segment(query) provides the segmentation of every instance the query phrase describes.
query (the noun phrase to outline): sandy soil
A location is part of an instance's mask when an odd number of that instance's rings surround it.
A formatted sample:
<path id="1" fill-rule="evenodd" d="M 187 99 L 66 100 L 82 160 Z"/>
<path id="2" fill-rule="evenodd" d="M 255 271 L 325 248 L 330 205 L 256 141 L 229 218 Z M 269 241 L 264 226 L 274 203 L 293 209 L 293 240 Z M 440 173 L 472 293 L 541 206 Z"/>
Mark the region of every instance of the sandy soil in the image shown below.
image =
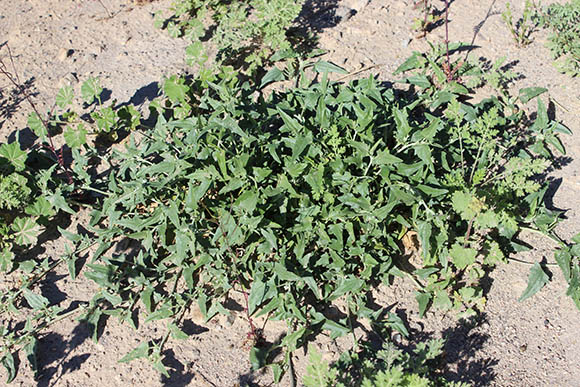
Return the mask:
<path id="1" fill-rule="evenodd" d="M 158 94 L 158 82 L 165 75 L 187 71 L 183 56 L 186 43 L 154 28 L 152 14 L 169 6 L 170 0 L 161 0 L 140 6 L 126 0 L 5 0 L 0 3 L 0 44 L 6 42 L 14 55 L 16 69 L 42 110 L 50 109 L 59 86 L 70 83 L 78 91 L 82 81 L 92 76 L 100 77 L 112 100 L 143 105 Z M 406 319 L 412 331 L 412 341 L 433 337 L 446 337 L 447 377 L 483 386 L 580 386 L 580 313 L 565 295 L 566 286 L 559 272 L 554 270 L 553 280 L 538 295 L 519 304 L 516 300 L 526 287 L 529 265 L 514 262 L 497 268 L 489 277 L 486 310 L 477 326 L 465 326 L 449 315 L 431 312 L 420 320 L 409 283 L 402 282 L 376 292 L 376 302 L 393 310 Z M 268 385 L 271 375 L 252 373 L 244 343 L 247 327 L 239 300 L 231 300 L 232 317 L 204 323 L 194 311 L 186 318 L 185 330 L 191 336 L 187 341 L 171 342 L 165 354 L 171 378 L 162 377 L 145 362 L 118 363 L 119 359 L 138 344 L 143 337 L 157 337 L 163 326 L 142 325 L 137 332 L 111 318 L 98 344 L 89 339 L 87 327 L 74 320 L 60 321 L 41 338 L 39 347 L 40 377 L 36 383 L 27 365 L 22 364 L 14 386 L 213 386 Z M 395 80 L 391 73 L 414 50 L 426 50 L 427 42 L 415 38 L 410 29 L 414 17 L 418 16 L 410 0 L 322 0 L 309 5 L 300 21 L 319 35 L 321 47 L 330 51 L 325 57 L 353 71 L 373 67 L 359 76 L 375 73 L 383 80 Z M 550 63 L 549 51 L 545 48 L 546 34 L 542 30 L 533 34 L 534 42 L 526 48 L 517 49 L 499 14 L 505 9 L 505 0 L 456 0 L 451 3 L 449 32 L 451 40 L 473 42 L 477 47 L 468 54 L 493 60 L 503 56 L 522 77 L 511 87 L 543 86 L 549 88 L 549 97 L 555 101 L 557 118 L 575 132 L 580 131 L 580 81 L 558 73 Z M 563 139 L 568 151 L 562 168 L 551 173 L 550 205 L 566 211 L 566 219 L 557 229 L 562 237 L 569 238 L 580 231 L 580 137 L 570 136 Z M 41 292 L 53 302 L 67 307 L 72 303 L 88 299 L 96 286 L 81 276 L 72 282 L 62 271 L 48 276 L 39 286 Z M 26 136 L 26 117 L 31 108 L 17 96 L 11 96 L 5 80 L 0 80 L 0 139 L 13 139 L 19 130 Z M 536 249 L 517 257 L 525 261 L 553 260 L 550 245 L 544 240 L 530 236 L 528 240 Z M 322 337 L 316 344 L 330 360 L 347 347 L 348 341 L 331 342 Z M 58 256 L 63 250 L 63 242 L 53 235 L 39 252 L 39 257 Z M 265 328 L 266 339 L 273 342 L 285 328 L 270 322 Z M 444 41 L 444 27 L 438 27 L 426 37 L 433 42 Z M 295 365 L 299 381 L 305 369 L 304 355 L 300 353 Z M 515 16 L 522 13 L 523 0 L 513 4 Z M 0 280 L 1 287 L 10 286 L 10 278 Z M 290 385 L 286 377 L 281 385 Z"/>

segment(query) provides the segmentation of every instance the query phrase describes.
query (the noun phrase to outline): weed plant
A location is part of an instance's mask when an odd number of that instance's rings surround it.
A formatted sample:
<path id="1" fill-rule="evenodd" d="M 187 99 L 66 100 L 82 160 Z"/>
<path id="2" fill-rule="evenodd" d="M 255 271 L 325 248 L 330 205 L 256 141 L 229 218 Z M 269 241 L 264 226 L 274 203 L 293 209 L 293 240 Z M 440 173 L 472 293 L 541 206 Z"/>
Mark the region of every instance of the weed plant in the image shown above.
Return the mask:
<path id="1" fill-rule="evenodd" d="M 522 47 L 526 46 L 532 42 L 530 36 L 531 34 L 537 26 L 537 21 L 536 12 L 537 6 L 530 0 L 526 0 L 522 16 L 521 18 L 514 22 L 510 3 L 506 2 L 506 10 L 501 14 L 502 18 L 508 27 L 518 47 Z"/>
<path id="2" fill-rule="evenodd" d="M 420 0 L 415 3 L 414 6 L 415 9 L 420 9 L 423 14 L 423 18 L 415 18 L 413 24 L 413 30 L 417 31 L 418 33 L 417 37 L 420 38 L 424 37 L 428 32 L 432 30 L 437 23 L 442 19 L 442 15 L 437 15 L 437 11 L 429 0 Z"/>
<path id="3" fill-rule="evenodd" d="M 221 64 L 232 65 L 237 69 L 245 68 L 248 73 L 252 74 L 259 69 L 263 69 L 275 53 L 289 50 L 293 47 L 287 32 L 302 9 L 303 1 L 277 0 L 228 1 L 218 0 L 174 0 L 168 18 L 158 14 L 156 18 L 157 26 L 165 29 L 174 37 L 182 36 L 193 41 L 186 51 L 186 60 L 191 65 L 199 66 L 202 79 L 208 79 Z M 216 68 L 208 63 L 209 55 L 202 42 L 208 38 L 218 50 L 216 57 Z"/>
<path id="4" fill-rule="evenodd" d="M 547 45 L 551 52 L 552 56 L 555 60 L 554 64 L 559 71 L 567 74 L 573 77 L 580 74 L 580 0 L 573 0 L 564 4 L 553 4 L 547 7 L 539 14 L 540 25 L 551 30 Z"/>
<path id="5" fill-rule="evenodd" d="M 556 133 L 567 129 L 548 118 L 544 104 L 538 98 L 538 117 L 531 127 L 524 126 L 523 116 L 495 97 L 471 106 L 460 101 L 462 90 L 451 84 L 434 93 L 396 94 L 393 89 L 382 86 L 372 77 L 342 84 L 329 81 L 324 73 L 316 84 L 300 73 L 302 86 L 266 96 L 256 87 L 224 72 L 217 83 L 196 82 L 190 85 L 175 77 L 164 84 L 167 103 L 154 105 L 158 121 L 146 137 L 131 135 L 123 150 L 114 150 L 109 163 L 114 166 L 104 178 L 84 187 L 99 194 L 89 225 L 92 236 L 75 236 L 76 250 L 96 242 L 99 246 L 84 274 L 102 289 L 95 294 L 83 317 L 94 329 L 106 314 L 136 326 L 135 310 L 141 304 L 143 322 L 168 319 L 166 336 L 142 343 L 122 360 L 148 358 L 159 371 L 166 373 L 161 354 L 168 339 L 187 337 L 179 328 L 185 312 L 195 301 L 207 319 L 228 312 L 223 305 L 232 292 L 247 296 L 247 320 L 260 315 L 287 322 L 288 333 L 279 344 L 264 348 L 256 332 L 250 357 L 255 370 L 269 364 L 277 381 L 288 368 L 292 352 L 306 344 L 307 338 L 326 330 L 333 338 L 351 333 L 354 319 L 377 320 L 383 311 L 369 308 L 366 297 L 380 283 L 389 284 L 394 276 L 409 278 L 416 284 L 420 314 L 431 308 L 452 309 L 466 318 L 482 308 L 485 302 L 479 283 L 485 272 L 518 248 L 517 235 L 525 227 L 550 233 L 560 214 L 546 210 L 542 200 L 546 189 L 533 178 L 546 170 L 553 158 L 552 148 L 563 151 Z M 419 263 L 410 268 L 402 259 L 401 239 L 411 231 L 417 234 L 421 249 Z M 348 304 L 348 317 L 336 321 L 325 317 L 325 308 L 340 298 Z M 521 298 L 527 298 L 541 288 L 547 279 L 540 275 Z M 521 99 L 535 98 L 536 90 L 521 90 Z M 129 250 L 113 249 L 120 240 L 128 240 Z M 183 104 L 191 107 L 190 115 L 183 117 Z M 271 355 L 281 348 L 282 358 Z M 570 256 L 570 268 L 576 258 Z"/>
<path id="6" fill-rule="evenodd" d="M 558 243 L 555 259 L 569 285 L 568 293 L 580 310 L 580 234 L 569 245 L 553 232 L 561 213 L 546 208 L 544 198 L 548 186 L 542 177 L 565 150 L 558 136 L 571 131 L 549 117 L 541 88 L 525 88 L 512 97 L 503 86 L 510 78 L 497 62 L 488 72 L 469 62 L 450 61 L 450 52 L 463 45 L 444 42 L 427 53 L 415 53 L 396 70 L 409 90 L 396 90 L 371 77 L 344 83 L 330 81 L 328 72 L 346 72 L 332 63 L 293 60 L 284 71 L 273 66 L 259 82 L 241 80 L 240 72 L 229 66 L 207 67 L 190 81 L 176 75 L 163 80 L 163 98 L 151 102 L 153 127 L 147 127 L 133 107 L 103 106 L 100 85 L 93 78 L 81 86 L 81 95 L 92 110 L 87 117 L 70 110 L 74 90 L 64 87 L 55 98 L 60 110 L 44 119 L 36 110 L 28 121 L 52 160 L 52 167 L 37 175 L 27 172 L 26 154 L 17 143 L 0 145 L 4 208 L 18 208 L 35 221 L 58 211 L 74 216 L 80 204 L 91 207 L 90 220 L 83 235 L 59 229 L 69 242 L 62 258 L 16 264 L 2 257 L 3 270 L 26 273 L 18 287 L 2 294 L 2 361 L 11 382 L 17 371 L 16 353 L 22 349 L 36 371 L 36 342 L 45 327 L 78 312 L 96 341 L 108 315 L 137 328 L 143 323 L 165 320 L 167 329 L 160 337 L 143 341 L 120 361 L 147 359 L 161 373 L 169 377 L 162 354 L 171 339 L 188 339 L 182 328 L 186 313 L 195 302 L 207 320 L 229 312 L 224 305 L 235 292 L 243 297 L 251 348 L 249 356 L 254 370 L 269 366 L 277 383 L 292 366 L 292 354 L 323 331 L 333 339 L 351 333 L 358 318 L 405 333 L 401 319 L 369 303 L 371 291 L 381 284 L 389 286 L 397 276 L 413 281 L 420 316 L 432 309 L 451 310 L 460 318 L 468 318 L 484 308 L 486 302 L 480 283 L 486 272 L 525 247 L 518 241 L 521 231 L 539 232 Z M 181 0 L 174 3 L 175 18 L 166 28 L 199 40 L 205 32 L 205 15 L 217 23 L 216 36 L 226 42 L 224 50 L 238 50 L 249 42 L 267 43 L 268 22 L 262 23 L 256 36 L 238 26 L 241 17 L 250 18 L 249 27 L 272 16 L 266 6 L 291 7 L 275 15 L 273 35 L 281 39 L 280 28 L 293 19 L 300 6 L 283 1 L 247 4 Z M 346 356 L 345 369 L 356 371 L 363 386 L 401 380 L 427 385 L 434 380 L 427 367 L 440 353 L 440 342 L 423 345 L 411 358 L 390 347 L 377 354 L 386 364 L 367 359 L 365 345 Z M 34 284 L 59 265 L 67 265 L 71 278 L 81 274 L 99 286 L 89 302 L 66 312 L 38 293 Z M 252 320 L 259 316 L 286 322 L 287 332 L 279 343 L 267 345 Z M 550 280 L 544 265 L 533 263 L 527 288 L 519 298 L 523 301 L 537 292 Z M 100 154 L 86 137 L 91 133 L 114 137 L 121 132 L 128 135 L 122 145 Z M 477 103 L 467 103 L 471 87 L 488 81 L 500 92 Z M 336 368 L 328 368 L 313 356 L 313 367 L 325 371 L 320 385 L 332 384 L 346 375 Z M 72 154 L 73 165 L 66 164 L 51 140 L 61 129 Z M 339 301 L 348 307 L 345 317 L 333 319 L 325 312 Z M 272 82 L 294 80 L 294 87 L 265 93 L 264 87 Z M 533 119 L 517 106 L 535 99 L 538 108 Z M 416 256 L 405 257 L 405 239 L 416 236 Z M 39 214 L 31 211 L 37 191 L 47 197 Z M 107 171 L 90 174 L 89 158 L 99 160 Z M 193 58 L 204 58 L 200 40 L 188 49 Z M 272 51 L 251 59 L 258 68 Z M 91 257 L 80 272 L 83 254 L 92 248 Z M 29 234 L 13 229 L 15 242 Z M 311 68 L 316 78 L 307 77 L 305 70 Z"/>
<path id="7" fill-rule="evenodd" d="M 451 382 L 436 374 L 443 355 L 444 340 L 430 340 L 429 342 L 419 343 L 412 353 L 403 352 L 394 343 L 387 341 L 378 351 L 369 341 L 363 341 L 357 348 L 344 352 L 336 362 L 330 365 L 322 359 L 322 357 L 313 346 L 309 347 L 309 364 L 303 382 L 306 387 L 357 386 L 373 386 L 377 387 L 398 386 L 424 386 L 467 387 L 468 384 L 457 382 Z"/>

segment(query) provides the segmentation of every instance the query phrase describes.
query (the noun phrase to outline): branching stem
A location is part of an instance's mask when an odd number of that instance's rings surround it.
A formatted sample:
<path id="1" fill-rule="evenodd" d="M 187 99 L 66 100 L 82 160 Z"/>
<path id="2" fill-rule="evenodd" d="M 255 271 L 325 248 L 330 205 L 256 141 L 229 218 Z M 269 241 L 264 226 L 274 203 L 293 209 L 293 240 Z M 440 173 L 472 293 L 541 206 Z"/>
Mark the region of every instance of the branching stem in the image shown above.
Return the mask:
<path id="1" fill-rule="evenodd" d="M 7 46 L 8 54 L 14 70 L 14 76 L 10 73 L 2 59 L 0 57 L 0 74 L 4 75 L 14 87 L 22 93 L 36 115 L 37 115 L 46 131 L 46 135 L 49 141 L 48 148 L 54 155 L 59 166 L 64 170 L 67 177 L 68 184 L 73 184 L 72 177 L 68 168 L 65 166 L 62 154 L 62 148 L 57 150 L 53 142 L 48 123 L 42 116 L 37 108 L 30 95 L 22 85 L 15 67 L 12 53 L 9 46 Z"/>

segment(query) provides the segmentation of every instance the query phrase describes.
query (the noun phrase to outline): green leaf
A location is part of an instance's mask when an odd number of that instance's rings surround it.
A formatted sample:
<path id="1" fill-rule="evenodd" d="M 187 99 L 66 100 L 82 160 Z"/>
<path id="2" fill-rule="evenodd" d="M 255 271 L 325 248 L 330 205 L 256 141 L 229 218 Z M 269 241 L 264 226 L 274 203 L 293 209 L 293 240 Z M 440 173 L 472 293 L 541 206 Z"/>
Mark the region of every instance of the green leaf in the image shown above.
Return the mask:
<path id="1" fill-rule="evenodd" d="M 393 75 L 396 75 L 402 72 L 403 72 L 420 67 L 423 62 L 422 54 L 418 52 L 413 52 L 413 54 L 402 63 L 393 73 Z"/>
<path id="2" fill-rule="evenodd" d="M 380 166 L 381 165 L 385 165 L 399 163 L 404 161 L 402 159 L 391 154 L 388 150 L 389 149 L 384 149 L 384 150 L 377 154 L 374 159 L 374 163 Z"/>
<path id="3" fill-rule="evenodd" d="M 24 218 L 21 217 L 14 219 L 11 229 L 15 232 L 14 238 L 14 242 L 22 246 L 36 244 L 37 238 L 41 233 L 43 229 L 40 225 L 37 224 L 34 218 L 28 217 Z"/>
<path id="4" fill-rule="evenodd" d="M 140 295 L 140 298 L 144 305 L 147 312 L 148 313 L 152 313 L 153 309 L 153 299 L 152 294 L 153 296 L 153 289 L 152 287 L 148 287 L 142 291 Z"/>
<path id="5" fill-rule="evenodd" d="M 122 358 L 118 361 L 121 363 L 125 363 L 140 358 L 144 358 L 148 357 L 150 347 L 148 342 L 142 342 L 134 349 L 128 353 Z"/>
<path id="6" fill-rule="evenodd" d="M 44 123 L 40 117 L 36 112 L 31 112 L 28 117 L 27 124 L 37 137 L 43 141 L 47 138 L 47 130 Z"/>
<path id="7" fill-rule="evenodd" d="M 43 196 L 39 196 L 32 204 L 25 208 L 25 213 L 32 216 L 39 216 L 50 217 L 55 215 L 56 213 L 53 207 L 49 201 Z"/>
<path id="8" fill-rule="evenodd" d="M 433 307 L 443 310 L 448 310 L 452 308 L 453 304 L 446 290 L 439 290 L 435 292 L 435 295 L 433 301 Z"/>
<path id="9" fill-rule="evenodd" d="M 397 331 L 403 335 L 404 337 L 408 337 L 409 333 L 403 321 L 397 314 L 388 311 L 388 315 L 386 323 L 393 329 Z"/>
<path id="10" fill-rule="evenodd" d="M 325 319 L 323 324 L 322 329 L 327 330 L 331 332 L 331 338 L 334 339 L 347 335 L 350 331 L 351 330 L 347 327 L 333 320 L 329 319 Z"/>
<path id="11" fill-rule="evenodd" d="M 268 71 L 261 80 L 260 89 L 263 88 L 269 84 L 275 82 L 284 80 L 285 78 L 283 71 L 282 71 L 276 67 L 274 67 Z"/>
<path id="12" fill-rule="evenodd" d="M 297 330 L 293 332 L 286 335 L 282 340 L 282 345 L 283 345 L 287 346 L 288 350 L 292 351 L 296 350 L 298 341 L 306 334 L 306 327 L 302 327 Z"/>
<path id="13" fill-rule="evenodd" d="M 534 131 L 544 131 L 550 121 L 549 118 L 546 106 L 539 97 L 537 100 L 537 114 L 536 119 L 530 129 Z"/>
<path id="14" fill-rule="evenodd" d="M 318 352 L 314 346 L 311 343 L 308 347 L 309 359 L 308 365 L 306 371 L 306 375 L 304 375 L 303 380 L 304 385 L 308 387 L 323 387 L 332 386 L 336 378 L 335 372 L 332 371 L 327 362 L 323 361 L 322 355 Z"/>
<path id="15" fill-rule="evenodd" d="M 259 348 L 254 346 L 250 351 L 250 360 L 251 366 L 253 371 L 257 371 L 267 365 L 267 357 L 269 352 L 267 348 Z"/>
<path id="16" fill-rule="evenodd" d="M 418 226 L 418 232 L 420 243 L 423 253 L 424 261 L 429 262 L 431 254 L 431 248 L 430 241 L 432 230 L 431 222 L 427 221 L 423 221 Z"/>
<path id="17" fill-rule="evenodd" d="M 28 289 L 24 289 L 22 294 L 26 300 L 30 307 L 31 307 L 35 310 L 39 310 L 44 308 L 49 305 L 49 300 L 43 296 L 41 295 L 36 294 Z"/>
<path id="18" fill-rule="evenodd" d="M 301 277 L 290 271 L 284 266 L 280 263 L 276 263 L 274 266 L 274 272 L 280 280 L 287 281 L 300 281 Z"/>
<path id="19" fill-rule="evenodd" d="M 341 279 L 332 295 L 333 299 L 337 298 L 347 293 L 358 293 L 364 284 L 364 281 L 360 279 L 353 276 L 349 276 L 349 277 Z"/>
<path id="20" fill-rule="evenodd" d="M 529 275 L 527 288 L 525 290 L 518 300 L 519 302 L 523 301 L 537 293 L 539 290 L 549 282 L 549 276 L 545 272 L 540 263 L 536 262 L 532 267 Z"/>
<path id="21" fill-rule="evenodd" d="M 248 214 L 252 214 L 257 205 L 258 199 L 258 193 L 253 190 L 247 190 L 237 199 L 235 205 L 241 208 Z"/>
<path id="22" fill-rule="evenodd" d="M 162 360 L 158 360 L 154 362 L 153 363 L 153 368 L 155 369 L 162 374 L 167 378 L 170 378 L 170 375 L 166 368 L 161 361 Z"/>
<path id="23" fill-rule="evenodd" d="M 29 341 L 24 347 L 24 351 L 27 359 L 29 363 L 35 377 L 38 375 L 39 367 L 38 368 L 37 355 L 38 341 L 36 337 L 32 337 Z"/>
<path id="24" fill-rule="evenodd" d="M 4 353 L 4 354 L 1 361 L 0 361 L 6 370 L 8 375 L 7 374 L 7 378 L 6 383 L 11 383 L 14 379 L 16 377 L 17 371 L 16 365 L 14 359 L 14 358 L 11 352 L 8 351 Z"/>
<path id="25" fill-rule="evenodd" d="M 165 306 L 160 309 L 148 315 L 145 320 L 146 324 L 148 322 L 155 321 L 171 317 L 175 314 L 174 313 L 170 308 L 166 306 Z"/>
<path id="26" fill-rule="evenodd" d="M 71 208 L 70 207 L 63 196 L 61 191 L 58 189 L 46 198 L 53 206 L 55 208 L 58 210 L 62 210 L 72 215 L 76 214 L 76 212 Z"/>
<path id="27" fill-rule="evenodd" d="M 76 233 L 74 233 L 62 228 L 59 226 L 57 226 L 57 228 L 60 234 L 66 238 L 66 239 L 75 243 L 80 241 L 81 239 L 82 241 L 82 235 L 80 235 Z"/>
<path id="28" fill-rule="evenodd" d="M 73 100 L 74 95 L 73 92 L 73 88 L 69 85 L 62 87 L 58 92 L 56 96 L 56 103 L 60 108 L 64 109 L 66 106 L 71 104 Z"/>
<path id="29" fill-rule="evenodd" d="M 313 71 L 320 73 L 331 73 L 348 74 L 347 70 L 333 63 L 325 61 L 320 61 L 316 63 L 315 63 L 313 67 Z"/>
<path id="30" fill-rule="evenodd" d="M 168 325 L 168 329 L 171 334 L 172 337 L 179 340 L 185 340 L 189 338 L 189 336 L 184 332 L 176 325 L 173 323 L 169 323 Z"/>
<path id="31" fill-rule="evenodd" d="M 165 80 L 163 87 L 164 92 L 169 99 L 174 103 L 181 102 L 187 102 L 186 95 L 189 90 L 189 86 L 185 85 L 185 79 L 174 76 L 172 76 Z"/>
<path id="32" fill-rule="evenodd" d="M 519 90 L 519 99 L 520 99 L 522 103 L 526 103 L 530 101 L 532 99 L 542 94 L 547 91 L 548 91 L 548 89 L 541 87 L 530 87 L 526 88 L 523 88 Z"/>
<path id="33" fill-rule="evenodd" d="M 477 252 L 475 249 L 463 247 L 457 243 L 452 246 L 449 252 L 449 255 L 453 263 L 458 269 L 463 270 L 468 266 L 475 263 Z"/>
<path id="34" fill-rule="evenodd" d="M 419 309 L 419 316 L 421 319 L 424 315 L 431 300 L 431 295 L 428 293 L 416 292 L 416 293 L 415 297 L 418 303 Z"/>
<path id="35" fill-rule="evenodd" d="M 282 110 L 278 108 L 277 109 L 277 110 L 284 123 L 288 128 L 291 131 L 296 133 L 301 131 L 302 125 L 295 119 Z"/>
<path id="36" fill-rule="evenodd" d="M 397 130 L 397 139 L 402 143 L 410 132 L 411 128 L 408 122 L 408 114 L 405 109 L 401 110 L 395 107 L 394 112 L 394 117 Z"/>
<path id="37" fill-rule="evenodd" d="M 432 154 L 430 148 L 427 144 L 419 144 L 414 147 L 413 148 L 415 153 L 425 164 L 430 166 L 432 163 Z"/>
<path id="38" fill-rule="evenodd" d="M 100 87 L 100 82 L 98 78 L 91 77 L 84 82 L 81 86 L 81 95 L 83 99 L 87 104 L 91 104 L 95 99 L 99 99 L 101 94 L 103 90 L 101 86 Z"/>
<path id="39" fill-rule="evenodd" d="M 269 366 L 272 371 L 274 382 L 274 383 L 279 384 L 284 373 L 284 370 L 279 364 L 275 363 L 274 364 L 270 364 Z"/>
<path id="40" fill-rule="evenodd" d="M 252 315 L 258 306 L 264 302 L 264 296 L 266 292 L 266 284 L 260 280 L 255 279 L 252 284 L 250 292 L 248 299 L 248 312 L 250 316 Z"/>
<path id="41" fill-rule="evenodd" d="M 79 148 L 86 143 L 87 130 L 85 128 L 83 124 L 79 124 L 76 130 L 71 126 L 67 126 L 63 134 L 66 144 L 71 148 Z"/>
<path id="42" fill-rule="evenodd" d="M 415 75 L 405 78 L 405 81 L 409 83 L 420 87 L 424 89 L 428 88 L 432 85 L 428 78 L 424 75 Z"/>
<path id="43" fill-rule="evenodd" d="M 557 136 L 553 135 L 547 135 L 545 141 L 549 144 L 555 147 L 558 151 L 560 153 L 563 155 L 567 154 L 564 146 L 561 141 Z"/>
<path id="44" fill-rule="evenodd" d="M 0 271 L 6 272 L 10 272 L 12 270 L 14 261 L 14 254 L 10 249 L 9 247 L 4 247 L 0 253 Z"/>
<path id="45" fill-rule="evenodd" d="M 439 188 L 432 187 L 424 184 L 419 184 L 418 183 L 417 188 L 428 195 L 432 197 L 438 197 L 443 195 L 449 192 L 447 189 Z"/>
<path id="46" fill-rule="evenodd" d="M 0 145 L 0 157 L 7 159 L 16 171 L 21 171 L 25 169 L 25 164 L 27 157 L 27 153 L 21 150 L 19 142 L 13 142 L 9 144 L 3 143 L 5 144 Z"/>
<path id="47" fill-rule="evenodd" d="M 470 193 L 461 191 L 455 191 L 452 196 L 452 205 L 454 210 L 461 215 L 461 218 L 465 220 L 471 220 L 477 213 L 473 210 L 471 205 L 474 198 Z"/>

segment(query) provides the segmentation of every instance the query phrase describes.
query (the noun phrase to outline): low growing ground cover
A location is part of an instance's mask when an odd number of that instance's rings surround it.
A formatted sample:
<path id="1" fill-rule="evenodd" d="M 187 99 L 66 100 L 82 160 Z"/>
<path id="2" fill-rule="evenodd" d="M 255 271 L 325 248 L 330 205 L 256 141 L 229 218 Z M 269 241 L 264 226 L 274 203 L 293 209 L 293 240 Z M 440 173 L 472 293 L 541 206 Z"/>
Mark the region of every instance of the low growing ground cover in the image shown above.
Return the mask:
<path id="1" fill-rule="evenodd" d="M 558 245 L 554 258 L 569 285 L 568 294 L 580 309 L 579 235 L 568 244 L 553 233 L 561 214 L 546 207 L 546 173 L 565 152 L 559 135 L 572 133 L 551 117 L 541 97 L 547 89 L 530 86 L 511 96 L 502 82 L 510 77 L 494 66 L 488 71 L 474 63 L 450 60 L 449 55 L 467 45 L 447 43 L 424 53 L 416 52 L 394 72 L 399 88 L 371 76 L 346 82 L 330 80 L 332 74 L 348 74 L 334 63 L 312 60 L 287 49 L 276 58 L 286 61 L 263 70 L 264 77 L 250 76 L 229 65 L 219 65 L 192 77 L 171 76 L 163 81 L 163 95 L 151 103 L 147 120 L 131 106 L 104 106 L 97 78 L 84 82 L 80 93 L 90 113 L 73 113 L 74 90 L 64 86 L 55 98 L 57 108 L 47 117 L 35 110 L 28 123 L 39 139 L 37 146 L 23 151 L 18 140 L 1 145 L 2 271 L 22 274 L 20 286 L 2 293 L 2 360 L 11 381 L 17 374 L 17 355 L 21 350 L 36 372 L 36 343 L 43 330 L 56 321 L 76 314 L 89 326 L 96 341 L 109 315 L 135 327 L 162 319 L 167 331 L 154 340 L 145 340 L 122 358 L 123 362 L 146 357 L 160 373 L 168 375 L 162 354 L 169 338 L 188 339 L 181 326 L 186 312 L 196 303 L 207 321 L 228 311 L 224 305 L 232 293 L 243 296 L 251 349 L 249 355 L 254 370 L 269 366 L 276 383 L 292 369 L 292 355 L 322 333 L 334 338 L 354 334 L 354 323 L 365 318 L 387 343 L 378 358 L 391 359 L 382 364 L 367 359 L 372 348 L 355 335 L 354 348 L 330 368 L 314 353 L 306 385 L 362 384 L 381 385 L 445 383 L 437 372 L 442 342 L 419 345 L 413 354 L 403 353 L 388 343 L 391 330 L 409 335 L 399 316 L 369 302 L 374 288 L 392 283 L 394 277 L 408 278 L 416 287 L 415 296 L 421 316 L 431 308 L 453 311 L 459 320 L 476 316 L 486 305 L 480 281 L 499 263 L 524 247 L 518 237 L 523 230 L 541 233 Z M 67 265 L 71 279 L 81 274 L 99 286 L 91 301 L 66 311 L 39 293 L 34 285 L 58 265 Z M 81 207 L 91 212 L 82 232 L 58 229 L 69 242 L 65 256 L 41 261 L 19 259 L 56 216 L 74 218 Z M 287 323 L 287 332 L 279 342 L 267 344 L 252 320 L 261 316 Z M 528 285 L 519 300 L 533 296 L 551 279 L 545 264 L 535 263 L 531 268 Z M 473 103 L 467 98 L 484 82 L 496 88 L 494 95 Z M 346 303 L 348 314 L 342 318 L 331 317 L 327 310 L 336 302 Z M 520 105 L 536 100 L 535 114 L 527 114 Z M 17 85 L 3 61 L 2 73 Z M 404 255 L 410 240 L 416 252 Z"/>

